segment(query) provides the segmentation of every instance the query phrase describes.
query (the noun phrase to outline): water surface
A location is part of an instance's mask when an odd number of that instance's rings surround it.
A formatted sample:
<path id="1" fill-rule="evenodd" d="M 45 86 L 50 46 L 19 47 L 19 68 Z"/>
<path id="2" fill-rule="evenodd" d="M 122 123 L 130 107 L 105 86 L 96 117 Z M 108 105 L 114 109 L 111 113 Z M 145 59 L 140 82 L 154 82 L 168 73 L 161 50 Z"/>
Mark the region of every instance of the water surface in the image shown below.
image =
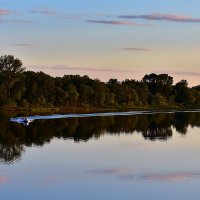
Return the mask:
<path id="1" fill-rule="evenodd" d="M 199 158 L 200 150 L 200 112 L 173 112 L 162 113 L 158 112 L 154 113 L 147 112 L 123 114 L 92 114 L 92 116 L 83 116 L 73 115 L 73 117 L 60 118 L 60 119 L 51 116 L 48 118 L 43 117 L 35 119 L 26 127 L 19 123 L 11 122 L 9 117 L 1 115 L 0 122 L 0 195 L 2 199 L 10 200 L 19 199 L 73 199 L 77 200 L 82 199 L 92 200 L 145 199 L 199 199 L 200 193 L 199 189 L 200 183 L 200 162 Z"/>

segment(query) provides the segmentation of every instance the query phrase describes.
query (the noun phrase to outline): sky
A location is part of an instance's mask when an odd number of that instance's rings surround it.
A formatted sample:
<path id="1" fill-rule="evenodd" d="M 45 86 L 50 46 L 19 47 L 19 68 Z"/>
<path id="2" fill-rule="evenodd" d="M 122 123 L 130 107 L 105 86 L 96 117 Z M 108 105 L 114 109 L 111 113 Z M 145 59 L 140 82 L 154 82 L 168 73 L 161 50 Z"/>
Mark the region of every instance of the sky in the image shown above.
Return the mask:
<path id="1" fill-rule="evenodd" d="M 167 73 L 174 77 L 175 82 L 185 79 L 188 80 L 190 86 L 199 85 L 200 71 L 200 1 L 196 0 L 169 0 L 165 1 L 151 0 L 73 0 L 8 0 L 0 0 L 0 55 L 4 55 L 11 54 L 22 60 L 27 70 L 38 71 L 42 71 L 53 76 L 62 76 L 65 74 L 74 74 L 87 75 L 93 78 L 97 78 L 103 81 L 107 81 L 111 78 L 116 78 L 120 80 L 129 79 L 133 79 L 140 80 L 145 74 L 154 73 Z"/>

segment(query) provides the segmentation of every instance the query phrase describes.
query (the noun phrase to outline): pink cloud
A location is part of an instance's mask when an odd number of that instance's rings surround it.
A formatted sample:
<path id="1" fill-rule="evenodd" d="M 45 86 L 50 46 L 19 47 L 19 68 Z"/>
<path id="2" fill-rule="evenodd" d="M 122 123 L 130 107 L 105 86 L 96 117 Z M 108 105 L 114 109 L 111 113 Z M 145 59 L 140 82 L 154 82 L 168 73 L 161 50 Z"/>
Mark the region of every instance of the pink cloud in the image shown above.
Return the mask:
<path id="1" fill-rule="evenodd" d="M 124 21 L 110 20 L 88 20 L 85 22 L 90 23 L 104 24 L 111 25 L 121 25 L 136 26 L 140 26 L 143 24 L 133 23 L 135 22 Z"/>
<path id="2" fill-rule="evenodd" d="M 119 16 L 119 18 L 130 19 L 139 19 L 152 20 L 157 21 L 155 20 L 165 21 L 182 22 L 200 22 L 200 18 L 195 18 L 187 16 L 179 15 L 175 14 L 171 14 L 155 13 L 151 13 L 153 14 L 141 15 L 123 15 Z"/>
<path id="3" fill-rule="evenodd" d="M 3 15 L 7 15 L 11 14 L 11 11 L 3 9 L 0 9 L 0 16 Z"/>

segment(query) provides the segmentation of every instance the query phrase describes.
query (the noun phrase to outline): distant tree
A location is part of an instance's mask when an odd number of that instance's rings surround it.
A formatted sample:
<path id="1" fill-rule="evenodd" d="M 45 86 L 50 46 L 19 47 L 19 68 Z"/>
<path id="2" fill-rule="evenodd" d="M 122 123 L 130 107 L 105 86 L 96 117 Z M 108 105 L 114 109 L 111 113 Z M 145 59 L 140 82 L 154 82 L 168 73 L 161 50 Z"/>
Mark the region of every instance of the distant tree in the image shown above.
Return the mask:
<path id="1" fill-rule="evenodd" d="M 100 106 L 104 106 L 106 103 L 106 97 L 108 93 L 108 89 L 106 88 L 106 84 L 101 82 L 102 81 L 95 79 L 92 85 L 92 87 L 94 92 L 93 93 L 93 99 L 92 97 L 93 101 L 92 100 L 93 104 L 93 105 Z"/>
<path id="2" fill-rule="evenodd" d="M 70 105 L 76 105 L 77 103 L 78 98 L 79 96 L 79 92 L 78 94 L 77 89 L 75 85 L 71 83 L 70 83 L 67 88 L 68 97 L 67 98 Z"/>
<path id="3" fill-rule="evenodd" d="M 13 58 L 15 57 L 11 55 L 5 55 L 0 57 L 0 76 L 2 83 L 3 86 L 2 86 L 5 90 L 6 91 L 5 95 L 8 101 L 10 100 L 11 96 L 12 96 L 11 91 L 13 89 L 17 82 L 21 81 L 21 79 L 25 70 L 26 69 L 21 66 L 23 65 L 22 61 L 17 58 Z M 16 90 L 15 88 L 15 92 L 16 94 Z"/>
<path id="4" fill-rule="evenodd" d="M 195 85 L 192 89 L 196 90 L 196 91 L 200 92 L 200 85 L 196 86 Z"/>
<path id="5" fill-rule="evenodd" d="M 152 101 L 153 105 L 166 105 L 167 104 L 167 100 L 164 98 L 166 97 L 164 97 L 159 93 L 158 93 L 154 95 Z"/>
<path id="6" fill-rule="evenodd" d="M 67 102 L 68 93 L 61 88 L 60 87 L 56 87 L 55 94 L 54 105 L 59 106 L 65 106 Z"/>
<path id="7" fill-rule="evenodd" d="M 159 75 L 152 73 L 153 74 L 145 75 L 143 79 L 143 80 L 147 85 L 149 89 L 149 90 L 154 96 L 156 93 L 160 93 L 166 96 L 167 97 L 169 96 L 172 88 L 173 81 L 173 77 L 172 77 L 167 74 L 159 74 Z"/>
<path id="8" fill-rule="evenodd" d="M 188 87 L 188 82 L 185 80 L 181 80 L 180 82 L 176 83 L 175 87 L 174 85 L 174 90 L 176 103 L 183 104 L 189 104 L 193 101 L 192 94 L 189 88 Z"/>
<path id="9" fill-rule="evenodd" d="M 111 106 L 117 106 L 117 102 L 115 100 L 115 95 L 114 94 L 109 92 L 110 93 L 107 93 L 105 101 L 106 103 L 106 105 Z"/>
<path id="10" fill-rule="evenodd" d="M 25 72 L 26 78 L 25 80 L 26 90 L 24 94 L 23 98 L 27 99 L 30 104 L 34 106 L 39 106 L 42 102 L 42 105 L 46 104 L 47 105 L 53 105 L 53 104 L 55 101 L 56 89 L 55 85 L 55 81 L 53 77 L 42 72 L 33 72 L 27 71 L 29 72 Z"/>
<path id="11" fill-rule="evenodd" d="M 141 81 L 130 80 L 127 79 L 121 83 L 125 85 L 126 85 L 130 88 L 132 89 L 134 98 L 134 104 L 145 105 L 148 103 L 148 92 L 149 94 L 148 88 L 146 84 L 147 83 L 145 83 Z"/>
<path id="12" fill-rule="evenodd" d="M 80 94 L 79 98 L 80 104 L 86 105 L 90 105 L 91 104 L 93 100 L 94 92 L 91 86 L 86 85 L 82 85 L 80 88 Z"/>

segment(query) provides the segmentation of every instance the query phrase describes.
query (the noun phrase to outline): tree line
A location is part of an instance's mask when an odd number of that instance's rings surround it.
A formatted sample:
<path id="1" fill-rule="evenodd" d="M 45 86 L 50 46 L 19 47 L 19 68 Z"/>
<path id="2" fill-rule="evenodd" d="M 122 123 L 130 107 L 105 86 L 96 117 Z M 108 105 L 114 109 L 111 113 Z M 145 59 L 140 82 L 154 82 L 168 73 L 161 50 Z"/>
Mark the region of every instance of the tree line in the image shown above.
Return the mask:
<path id="1" fill-rule="evenodd" d="M 0 57 L 0 107 L 21 107 L 25 108 L 32 107 L 63 107 L 67 108 L 72 107 L 114 107 L 127 106 L 131 107 L 148 106 L 169 106 L 196 107 L 194 108 L 200 107 L 200 85 L 193 87 L 188 87 L 188 83 L 185 79 L 173 85 L 173 78 L 167 74 L 154 74 L 154 73 L 146 75 L 140 81 L 132 79 L 127 79 L 121 82 L 116 79 L 111 79 L 106 83 L 96 79 L 92 79 L 87 76 L 73 75 L 65 75 L 62 77 L 53 77 L 42 72 L 26 71 L 21 60 L 11 55 L 5 55 Z"/>

